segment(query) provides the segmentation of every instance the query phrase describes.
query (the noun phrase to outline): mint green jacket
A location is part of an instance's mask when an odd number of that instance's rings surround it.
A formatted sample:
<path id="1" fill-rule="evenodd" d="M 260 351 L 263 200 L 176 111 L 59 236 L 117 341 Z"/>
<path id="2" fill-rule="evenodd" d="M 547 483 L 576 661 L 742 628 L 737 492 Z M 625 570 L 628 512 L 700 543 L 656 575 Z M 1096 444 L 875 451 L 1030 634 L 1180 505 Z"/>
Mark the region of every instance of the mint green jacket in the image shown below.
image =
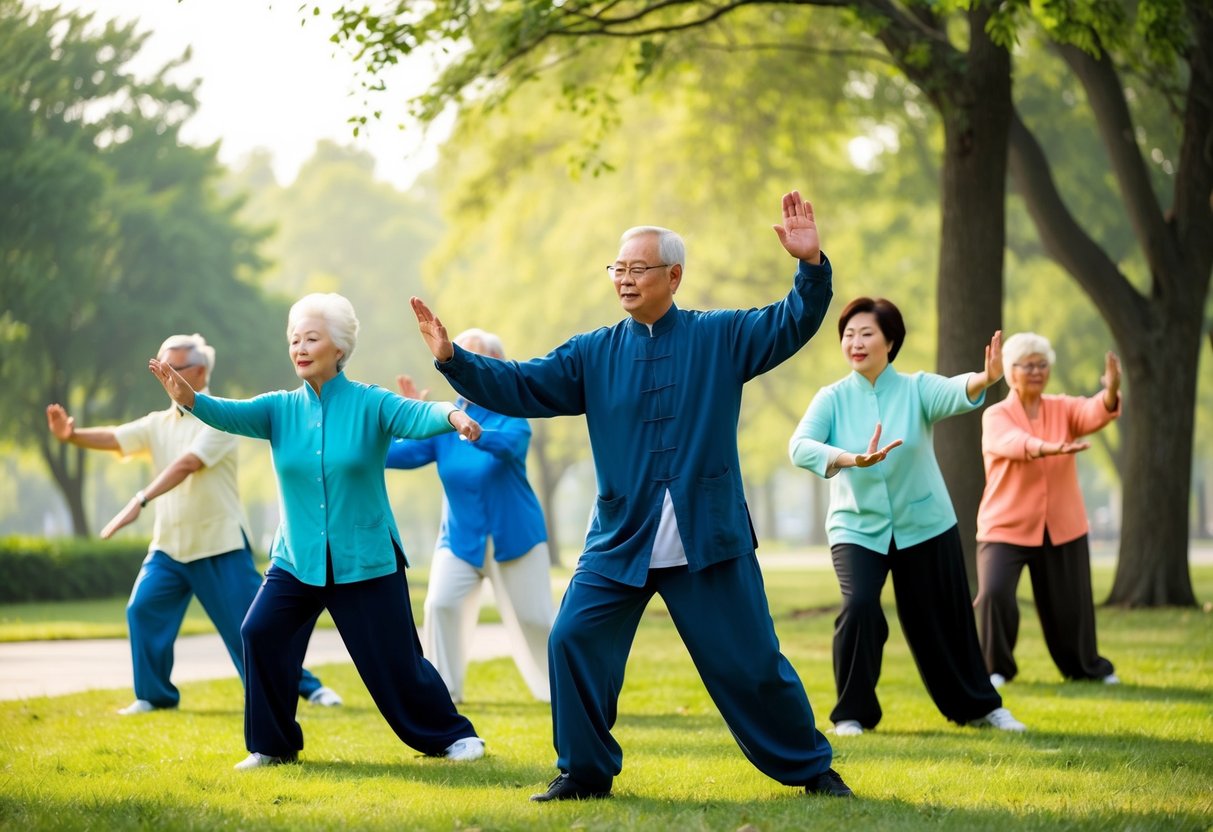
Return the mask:
<path id="1" fill-rule="evenodd" d="M 789 444 L 789 451 L 794 464 L 831 480 L 830 503 L 825 525 L 829 544 L 852 543 L 886 555 L 894 538 L 898 548 L 906 548 L 941 534 L 956 524 L 956 516 L 933 449 L 933 424 L 939 420 L 980 407 L 985 397 L 984 390 L 976 402 L 969 400 L 966 389 L 970 373 L 949 378 L 931 373 L 899 374 L 890 364 L 873 384 L 857 371 L 816 393 Z M 841 452 L 865 453 L 877 422 L 882 423 L 881 447 L 899 438 L 905 444 L 891 451 L 885 460 L 867 468 L 834 469 L 833 463 Z"/>
<path id="2" fill-rule="evenodd" d="M 350 381 L 342 372 L 322 386 L 319 397 L 307 383 L 292 391 L 276 391 L 241 401 L 196 394 L 193 413 L 203 422 L 225 432 L 269 440 L 278 481 L 283 515 L 270 552 L 271 562 L 308 585 L 324 586 L 327 578 L 326 553 L 331 551 L 334 582 L 342 584 L 389 575 L 397 570 L 395 550 L 403 548 L 387 496 L 383 469 L 392 438 L 424 438 L 453 430 L 448 418 L 455 406 L 407 399 L 376 386 Z"/>

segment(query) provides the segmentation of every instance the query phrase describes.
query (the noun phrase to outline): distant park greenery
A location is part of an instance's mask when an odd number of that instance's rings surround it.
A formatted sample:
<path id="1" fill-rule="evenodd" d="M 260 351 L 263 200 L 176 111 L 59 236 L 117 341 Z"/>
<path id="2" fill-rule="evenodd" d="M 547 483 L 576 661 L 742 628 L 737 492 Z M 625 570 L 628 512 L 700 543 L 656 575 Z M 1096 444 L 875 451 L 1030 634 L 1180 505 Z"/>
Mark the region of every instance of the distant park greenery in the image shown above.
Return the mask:
<path id="1" fill-rule="evenodd" d="M 30 537 L 0 537 L 0 603 L 73 600 L 108 598 L 128 593 L 134 577 L 147 553 L 147 541 L 131 537 L 105 541 L 93 539 L 49 539 Z"/>
<path id="2" fill-rule="evenodd" d="M 82 426 L 119 421 L 168 403 L 144 368 L 165 336 L 198 330 L 220 346 L 215 379 L 227 391 L 258 389 L 276 377 L 268 346 L 282 343 L 277 321 L 285 319 L 282 303 L 267 297 L 255 283 L 262 262 L 255 249 L 266 233 L 237 221 L 238 200 L 220 197 L 216 187 L 223 172 L 214 147 L 198 148 L 180 142 L 179 129 L 196 107 L 193 89 L 168 80 L 178 61 L 141 80 L 127 68 L 147 37 L 130 24 L 101 23 L 78 13 L 35 8 L 17 0 L 0 0 L 0 337 L 0 439 L 36 448 L 68 503 L 76 535 L 92 528 L 84 509 L 85 451 L 57 443 L 46 430 L 44 408 L 50 402 L 61 402 Z"/>

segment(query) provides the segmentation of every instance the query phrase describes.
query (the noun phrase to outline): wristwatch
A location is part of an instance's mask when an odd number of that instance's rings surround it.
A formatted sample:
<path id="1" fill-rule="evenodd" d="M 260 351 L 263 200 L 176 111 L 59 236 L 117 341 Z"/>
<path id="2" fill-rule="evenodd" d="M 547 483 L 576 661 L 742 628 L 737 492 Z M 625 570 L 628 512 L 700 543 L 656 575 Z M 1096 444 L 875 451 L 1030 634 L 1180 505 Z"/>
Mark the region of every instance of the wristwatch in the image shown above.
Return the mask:
<path id="1" fill-rule="evenodd" d="M 135 496 L 139 501 L 141 507 L 146 507 L 148 503 L 148 499 L 146 496 L 144 491 L 141 489 L 136 492 Z"/>

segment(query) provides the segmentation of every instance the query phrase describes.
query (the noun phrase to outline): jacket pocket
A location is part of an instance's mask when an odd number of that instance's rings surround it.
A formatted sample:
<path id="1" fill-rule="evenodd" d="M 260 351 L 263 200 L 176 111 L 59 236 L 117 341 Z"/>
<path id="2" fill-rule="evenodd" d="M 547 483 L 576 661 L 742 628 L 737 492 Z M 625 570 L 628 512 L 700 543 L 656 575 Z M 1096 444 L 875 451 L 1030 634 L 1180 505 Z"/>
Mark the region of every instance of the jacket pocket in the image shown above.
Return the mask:
<path id="1" fill-rule="evenodd" d="M 697 478 L 697 494 L 691 498 L 701 506 L 697 513 L 699 522 L 707 524 L 707 528 L 700 527 L 704 531 L 707 542 L 721 554 L 730 555 L 750 546 L 749 521 L 744 501 L 735 484 L 731 469 L 726 469 L 724 473 L 717 476 Z"/>
<path id="2" fill-rule="evenodd" d="M 393 542 L 387 528 L 386 518 L 382 517 L 370 524 L 355 524 L 353 538 L 355 563 L 359 570 L 377 569 L 393 564 L 395 557 Z"/>

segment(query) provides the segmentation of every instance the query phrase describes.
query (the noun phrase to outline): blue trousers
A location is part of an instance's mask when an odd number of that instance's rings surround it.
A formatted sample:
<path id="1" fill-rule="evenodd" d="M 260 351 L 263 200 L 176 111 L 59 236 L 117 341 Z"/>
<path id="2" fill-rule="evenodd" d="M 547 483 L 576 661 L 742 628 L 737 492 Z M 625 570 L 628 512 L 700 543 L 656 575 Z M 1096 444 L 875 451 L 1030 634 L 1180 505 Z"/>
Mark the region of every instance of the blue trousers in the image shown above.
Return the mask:
<path id="1" fill-rule="evenodd" d="M 612 735 L 627 658 L 643 611 L 654 594 L 661 595 L 707 689 L 746 758 L 762 772 L 785 785 L 802 785 L 831 766 L 832 748 L 816 726 L 806 693 L 795 670 L 780 651 L 756 558 L 747 555 L 693 573 L 685 566 L 650 570 L 647 583 L 638 589 L 580 569 L 573 574 L 549 638 L 549 670 L 552 694 L 554 738 L 558 767 L 589 788 L 608 789 L 622 767 L 622 750 Z"/>
<path id="2" fill-rule="evenodd" d="M 175 707 L 179 701 L 179 691 L 170 680 L 174 657 L 173 647 L 191 599 L 196 596 L 218 631 L 243 682 L 247 682 L 240 627 L 263 579 L 254 567 L 251 551 L 246 548 L 186 563 L 175 561 L 164 552 L 154 551 L 147 556 L 135 581 L 126 609 L 133 665 L 135 696 L 159 707 Z M 305 698 L 322 686 L 319 679 L 303 668 L 297 687 L 298 695 Z M 298 675 L 311 632 L 309 628 L 300 634 L 300 642 L 296 650 Z"/>
<path id="3" fill-rule="evenodd" d="M 291 756 L 303 748 L 303 733 L 295 718 L 297 701 L 292 688 L 298 665 L 292 648 L 301 632 L 308 632 L 320 611 L 327 608 L 370 695 L 391 728 L 409 746 L 425 754 L 439 755 L 456 740 L 477 735 L 470 721 L 458 713 L 447 688 L 437 670 L 424 658 L 411 612 L 403 560 L 398 554 L 396 571 L 388 576 L 345 584 L 334 584 L 330 563 L 328 581 L 324 587 L 306 585 L 282 568 L 271 566 L 241 628 L 248 675 L 246 688 L 245 735 L 247 750 L 278 757 Z"/>

